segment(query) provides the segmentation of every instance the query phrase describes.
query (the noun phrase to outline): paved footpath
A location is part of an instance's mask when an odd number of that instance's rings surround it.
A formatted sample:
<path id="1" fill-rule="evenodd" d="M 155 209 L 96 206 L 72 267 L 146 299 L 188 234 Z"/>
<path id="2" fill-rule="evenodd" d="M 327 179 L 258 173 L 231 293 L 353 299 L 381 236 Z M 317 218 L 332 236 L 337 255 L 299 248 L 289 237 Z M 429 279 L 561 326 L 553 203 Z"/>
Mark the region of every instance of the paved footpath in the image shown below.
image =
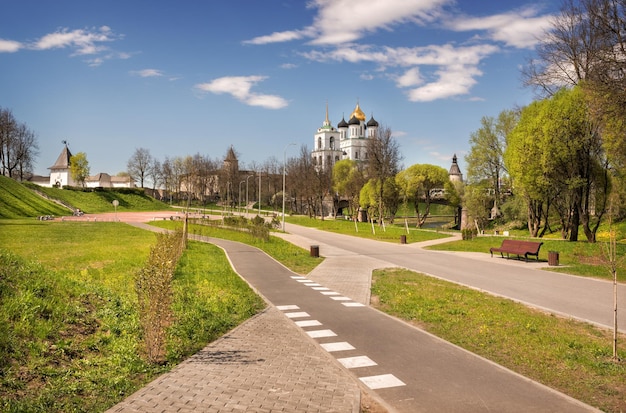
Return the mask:
<path id="1" fill-rule="evenodd" d="M 579 402 L 377 311 L 366 305 L 369 298 L 369 281 L 372 269 L 389 266 L 388 262 L 338 249 L 307 277 L 296 275 L 258 250 L 245 245 L 218 239 L 209 239 L 225 250 L 235 270 L 272 304 L 266 311 L 253 318 L 111 409 L 110 412 L 140 411 L 145 412 L 201 411 L 212 412 L 248 411 L 255 412 L 355 412 L 359 410 L 360 390 L 374 393 L 391 412 L 417 412 L 421 411 L 472 412 L 492 411 L 505 412 L 587 412 L 596 410 Z M 308 239 L 291 238 L 294 243 L 311 243 Z"/>
<path id="2" fill-rule="evenodd" d="M 107 413 L 132 412 L 290 412 L 359 412 L 361 388 L 351 375 L 278 309 L 271 304 L 267 309 L 212 343 L 168 373 L 163 375 L 110 409 Z M 130 223 L 138 227 L 154 231 L 159 228 L 139 223 Z M 287 276 L 297 275 L 280 266 Z"/>

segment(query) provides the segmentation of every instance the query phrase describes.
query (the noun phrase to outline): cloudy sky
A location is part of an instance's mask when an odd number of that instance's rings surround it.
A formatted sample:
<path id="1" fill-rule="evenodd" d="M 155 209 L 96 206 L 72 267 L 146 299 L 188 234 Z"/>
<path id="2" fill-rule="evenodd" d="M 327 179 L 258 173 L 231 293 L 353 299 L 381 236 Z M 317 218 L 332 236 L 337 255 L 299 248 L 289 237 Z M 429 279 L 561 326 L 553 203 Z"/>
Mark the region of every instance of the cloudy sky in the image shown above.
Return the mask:
<path id="1" fill-rule="evenodd" d="M 156 159 L 200 153 L 220 160 L 232 144 L 243 165 L 260 164 L 274 157 L 281 162 L 287 146 L 287 156 L 297 156 L 301 146 L 313 147 L 313 135 L 323 122 L 327 105 L 332 126 L 351 113 L 358 101 L 364 112 L 392 130 L 404 157 L 403 164 L 428 163 L 449 167 L 453 154 L 458 154 L 462 169 L 470 134 L 477 130 L 482 116 L 497 116 L 500 111 L 530 103 L 534 93 L 522 85 L 520 69 L 533 54 L 534 47 L 560 6 L 560 1 L 405 0 L 178 0 L 49 1 L 13 0 L 4 2 L 0 20 L 0 107 L 11 110 L 14 116 L 37 134 L 40 150 L 35 173 L 46 175 L 67 140 L 73 153 L 86 152 L 92 174 L 103 172 L 115 174 L 126 169 L 126 163 L 136 148 L 147 148 Z"/>

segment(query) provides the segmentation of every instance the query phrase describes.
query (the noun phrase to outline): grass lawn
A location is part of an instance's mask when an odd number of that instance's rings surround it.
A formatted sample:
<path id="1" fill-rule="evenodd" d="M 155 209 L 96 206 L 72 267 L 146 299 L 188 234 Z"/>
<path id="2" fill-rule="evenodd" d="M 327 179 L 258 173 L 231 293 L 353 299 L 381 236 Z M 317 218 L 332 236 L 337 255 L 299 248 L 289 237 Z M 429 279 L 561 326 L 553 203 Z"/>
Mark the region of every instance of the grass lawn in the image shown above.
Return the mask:
<path id="1" fill-rule="evenodd" d="M 432 230 L 422 230 L 409 227 L 408 234 L 405 227 L 397 223 L 393 225 L 387 225 L 383 228 L 375 223 L 373 227 L 370 223 L 357 222 L 355 227 L 355 221 L 340 219 L 315 219 L 304 216 L 288 216 L 285 220 L 286 222 L 309 227 L 318 228 L 326 231 L 361 237 L 381 241 L 400 243 L 400 236 L 406 236 L 406 242 L 411 243 L 443 238 L 448 237 L 448 234 Z"/>
<path id="2" fill-rule="evenodd" d="M 168 345 L 167 364 L 153 365 L 144 362 L 133 277 L 146 261 L 150 248 L 155 242 L 155 234 L 120 223 L 37 221 L 31 220 L 0 220 L 0 370 L 0 412 L 99 412 L 107 409 L 263 308 L 265 304 L 232 270 L 222 250 L 210 244 L 190 242 L 177 268 L 173 284 L 175 319 L 168 331 Z"/>
<path id="3" fill-rule="evenodd" d="M 133 211 L 148 211 L 167 210 L 171 208 L 168 205 L 147 195 L 140 189 L 131 190 L 125 189 L 105 189 L 85 192 L 80 190 L 41 187 L 31 184 L 30 188 L 35 189 L 45 194 L 52 199 L 55 199 L 73 207 L 81 209 L 84 213 L 97 213 L 114 212 L 114 208 L 112 204 L 113 200 L 118 200 L 117 212 Z"/>
<path id="4" fill-rule="evenodd" d="M 612 333 L 584 323 L 570 320 L 543 313 L 506 299 L 496 297 L 451 283 L 403 269 L 375 270 L 372 288 L 373 305 L 383 311 L 403 319 L 439 337 L 577 399 L 608 412 L 626 412 L 626 362 L 612 362 Z M 626 336 L 620 335 L 621 358 L 626 356 L 625 346 Z"/>
<path id="5" fill-rule="evenodd" d="M 559 267 L 548 267 L 551 271 L 612 280 L 612 276 L 606 262 L 606 243 L 601 241 L 591 244 L 583 241 L 573 242 L 551 239 L 533 239 L 533 241 L 543 242 L 539 255 L 539 260 L 548 261 L 548 251 L 559 251 Z M 459 251 L 489 253 L 490 247 L 499 247 L 504 237 L 499 236 L 482 236 L 469 240 L 462 240 L 449 242 L 428 247 L 428 249 L 447 251 Z M 618 281 L 626 283 L 626 262 L 623 258 L 626 254 L 626 244 L 620 243 L 618 247 L 618 261 Z M 497 254 L 498 260 L 501 255 Z"/>
<path id="6" fill-rule="evenodd" d="M 293 271 L 300 274 L 307 274 L 322 262 L 323 258 L 319 258 L 311 257 L 309 251 L 294 245 L 278 237 L 270 237 L 269 241 L 265 241 L 255 237 L 246 232 L 221 228 L 216 225 L 206 225 L 206 220 L 204 224 L 192 223 L 189 227 L 189 233 L 197 235 L 225 239 L 244 243 L 258 248 L 274 258 Z M 175 230 L 174 229 L 182 228 L 182 223 L 174 221 L 155 221 L 150 224 L 158 227 Z M 214 223 L 221 222 L 221 220 L 214 220 Z"/>

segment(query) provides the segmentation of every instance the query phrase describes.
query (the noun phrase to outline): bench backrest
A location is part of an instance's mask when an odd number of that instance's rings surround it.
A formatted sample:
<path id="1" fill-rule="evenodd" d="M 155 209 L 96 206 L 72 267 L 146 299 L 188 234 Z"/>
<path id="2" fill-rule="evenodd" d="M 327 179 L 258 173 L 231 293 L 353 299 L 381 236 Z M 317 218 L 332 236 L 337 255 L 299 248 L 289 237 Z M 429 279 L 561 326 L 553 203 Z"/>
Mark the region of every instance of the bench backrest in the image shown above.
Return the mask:
<path id="1" fill-rule="evenodd" d="M 508 248 L 523 249 L 528 252 L 537 253 L 540 247 L 544 243 L 540 242 L 506 239 L 502 241 L 502 248 Z"/>

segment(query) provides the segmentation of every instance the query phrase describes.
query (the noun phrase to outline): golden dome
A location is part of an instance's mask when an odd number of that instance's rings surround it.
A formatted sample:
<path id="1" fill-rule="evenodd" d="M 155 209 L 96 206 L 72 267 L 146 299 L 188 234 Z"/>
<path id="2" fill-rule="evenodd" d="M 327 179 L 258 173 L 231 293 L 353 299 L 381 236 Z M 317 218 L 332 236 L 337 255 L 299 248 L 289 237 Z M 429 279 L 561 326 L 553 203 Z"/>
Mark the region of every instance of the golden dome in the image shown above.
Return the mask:
<path id="1" fill-rule="evenodd" d="M 350 120 L 352 117 L 356 117 L 356 118 L 361 121 L 365 121 L 366 117 L 364 113 L 360 108 L 358 102 L 354 110 L 350 116 Z"/>

